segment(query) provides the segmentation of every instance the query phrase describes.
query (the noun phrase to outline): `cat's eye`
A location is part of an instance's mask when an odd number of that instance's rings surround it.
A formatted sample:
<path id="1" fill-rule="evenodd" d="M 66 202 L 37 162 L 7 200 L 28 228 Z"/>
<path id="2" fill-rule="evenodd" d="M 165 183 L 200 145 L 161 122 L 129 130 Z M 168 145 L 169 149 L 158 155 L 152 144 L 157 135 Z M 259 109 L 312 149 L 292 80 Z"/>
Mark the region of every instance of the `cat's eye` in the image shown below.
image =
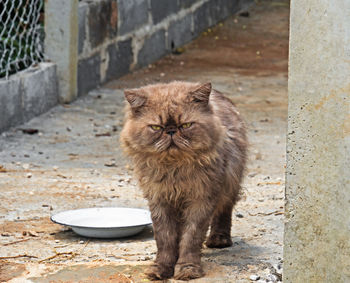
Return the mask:
<path id="1" fill-rule="evenodd" d="M 162 127 L 157 125 L 151 125 L 151 128 L 156 131 L 158 131 L 162 129 Z"/>
<path id="2" fill-rule="evenodd" d="M 190 127 L 193 123 L 189 122 L 189 123 L 182 124 L 181 127 L 181 128 L 186 129 Z"/>

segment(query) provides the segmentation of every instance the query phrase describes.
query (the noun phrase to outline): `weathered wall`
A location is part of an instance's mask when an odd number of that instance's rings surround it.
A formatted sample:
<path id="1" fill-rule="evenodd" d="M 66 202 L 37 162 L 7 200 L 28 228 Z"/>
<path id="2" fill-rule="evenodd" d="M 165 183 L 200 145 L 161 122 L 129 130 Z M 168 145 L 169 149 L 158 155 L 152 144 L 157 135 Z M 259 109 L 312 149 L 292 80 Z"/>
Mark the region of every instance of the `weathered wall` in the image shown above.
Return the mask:
<path id="1" fill-rule="evenodd" d="M 350 2 L 346 0 L 291 0 L 290 40 L 289 99 L 289 109 L 287 159 L 286 214 L 284 252 L 284 282 L 350 282 Z"/>
<path id="2" fill-rule="evenodd" d="M 37 67 L 31 68 L 10 76 L 8 80 L 4 79 L 0 79 L 0 133 L 12 126 L 16 126 L 33 118 L 47 111 L 58 103 L 58 84 L 56 70 L 56 65 L 52 63 L 40 63 Z"/>
<path id="3" fill-rule="evenodd" d="M 78 50 L 79 54 L 78 73 L 78 91 L 79 95 L 85 94 L 90 90 L 102 83 L 126 74 L 131 69 L 148 65 L 168 53 L 174 48 L 178 47 L 188 42 L 197 36 L 205 29 L 215 24 L 253 2 L 252 0 L 104 0 L 100 1 L 80 1 L 79 6 L 79 37 Z"/>

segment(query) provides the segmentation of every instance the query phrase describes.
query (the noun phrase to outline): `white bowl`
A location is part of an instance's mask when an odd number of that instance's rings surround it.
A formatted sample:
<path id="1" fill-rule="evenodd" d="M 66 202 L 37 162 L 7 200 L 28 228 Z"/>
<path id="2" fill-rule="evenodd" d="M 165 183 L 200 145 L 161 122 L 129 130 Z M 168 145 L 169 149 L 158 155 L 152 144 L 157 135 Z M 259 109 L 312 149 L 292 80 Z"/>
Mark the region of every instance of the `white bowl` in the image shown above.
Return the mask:
<path id="1" fill-rule="evenodd" d="M 152 223 L 149 210 L 129 208 L 105 207 L 107 208 L 89 208 L 65 211 L 51 216 L 51 220 L 56 223 L 63 225 L 70 226 L 74 232 L 85 237 L 102 238 L 120 238 L 134 235 L 140 232 L 148 225 Z"/>

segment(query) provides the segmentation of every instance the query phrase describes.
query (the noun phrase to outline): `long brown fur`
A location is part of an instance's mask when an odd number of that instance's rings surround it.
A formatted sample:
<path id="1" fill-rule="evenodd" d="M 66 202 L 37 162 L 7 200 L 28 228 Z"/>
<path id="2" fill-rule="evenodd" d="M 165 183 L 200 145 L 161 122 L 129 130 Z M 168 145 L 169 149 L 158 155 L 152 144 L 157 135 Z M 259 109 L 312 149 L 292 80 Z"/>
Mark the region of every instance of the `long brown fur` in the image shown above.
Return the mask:
<path id="1" fill-rule="evenodd" d="M 154 265 L 147 272 L 150 279 L 164 279 L 172 277 L 183 280 L 187 280 L 203 276 L 204 274 L 200 264 L 201 248 L 210 225 L 210 233 L 205 245 L 214 248 L 220 248 L 232 245 L 230 233 L 232 209 L 239 197 L 241 180 L 245 166 L 247 144 L 245 127 L 238 112 L 232 102 L 219 92 L 212 89 L 210 83 L 205 84 L 181 82 L 174 82 L 167 84 L 150 85 L 137 89 L 125 90 L 125 95 L 128 102 L 124 127 L 121 134 L 121 143 L 126 153 L 133 159 L 136 176 L 150 207 L 158 251 Z"/>

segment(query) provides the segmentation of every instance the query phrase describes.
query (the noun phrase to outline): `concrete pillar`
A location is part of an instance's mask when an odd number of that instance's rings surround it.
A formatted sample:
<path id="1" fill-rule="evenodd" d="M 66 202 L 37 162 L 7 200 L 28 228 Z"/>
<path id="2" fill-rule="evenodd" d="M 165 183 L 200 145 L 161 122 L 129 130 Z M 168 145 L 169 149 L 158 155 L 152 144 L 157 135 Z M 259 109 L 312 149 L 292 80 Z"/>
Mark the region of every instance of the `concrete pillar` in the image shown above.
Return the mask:
<path id="1" fill-rule="evenodd" d="M 288 133 L 287 150 L 286 215 L 284 249 L 284 267 L 283 282 L 303 283 L 316 282 L 350 282 L 350 0 L 291 0 L 290 39 Z"/>
<path id="2" fill-rule="evenodd" d="M 57 71 L 59 79 L 59 96 L 60 102 L 65 103 L 73 101 L 77 96 L 77 75 L 78 53 L 78 0 L 45 0 L 45 54 L 46 58 L 57 64 Z"/>

